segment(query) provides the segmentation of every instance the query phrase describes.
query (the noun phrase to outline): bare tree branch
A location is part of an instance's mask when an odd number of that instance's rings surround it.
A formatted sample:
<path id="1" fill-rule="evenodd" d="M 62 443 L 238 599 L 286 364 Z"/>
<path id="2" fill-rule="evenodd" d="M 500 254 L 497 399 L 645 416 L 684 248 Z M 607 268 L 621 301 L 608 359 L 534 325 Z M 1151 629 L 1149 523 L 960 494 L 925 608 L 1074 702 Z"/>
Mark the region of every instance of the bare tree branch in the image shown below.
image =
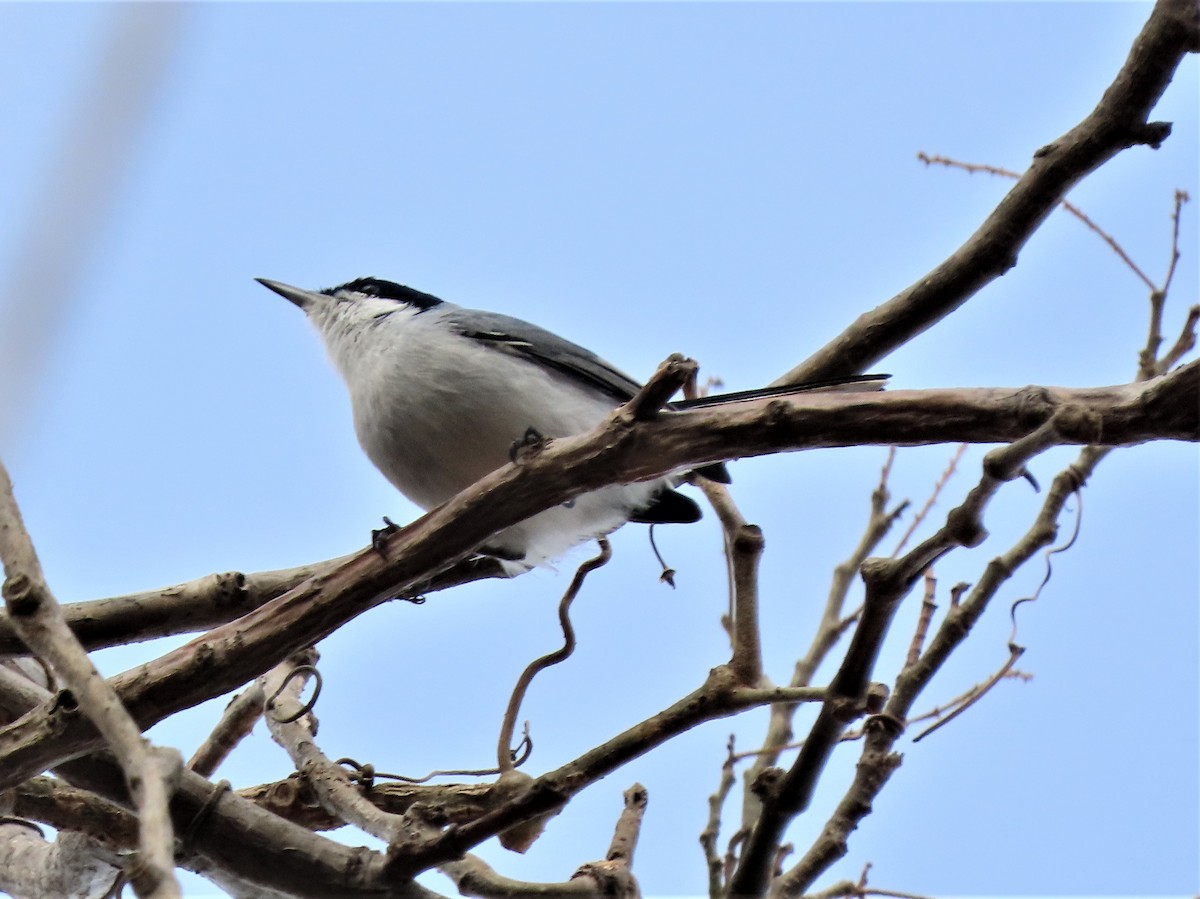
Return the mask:
<path id="1" fill-rule="evenodd" d="M 821 690 L 780 688 L 740 688 L 727 665 L 712 669 L 704 684 L 663 711 L 630 728 L 565 765 L 534 779 L 508 802 L 455 829 L 447 830 L 431 841 L 395 850 L 392 855 L 395 870 L 414 875 L 424 869 L 459 857 L 474 846 L 516 824 L 557 809 L 585 787 L 670 739 L 702 722 L 725 717 L 747 708 L 779 702 L 817 701 L 826 694 Z"/>
<path id="2" fill-rule="evenodd" d="M 1075 461 L 1054 478 L 1034 524 L 1007 552 L 992 560 L 966 600 L 954 603 L 915 665 L 906 665 L 895 680 L 895 689 L 881 714 L 868 719 L 863 747 L 853 781 L 818 839 L 802 858 L 772 886 L 772 896 L 799 896 L 831 864 L 846 853 L 848 835 L 871 809 L 872 801 L 902 758 L 891 750 L 905 728 L 911 706 L 952 652 L 963 642 L 989 602 L 1009 577 L 1041 548 L 1053 542 L 1057 530 L 1056 523 L 1066 501 L 1087 478 L 1106 451 L 1087 446 Z"/>
<path id="3" fill-rule="evenodd" d="M 524 669 L 512 691 L 503 719 L 497 745 L 497 765 L 501 774 L 515 770 L 512 743 L 520 708 L 527 690 L 533 679 L 542 670 L 565 661 L 573 653 L 576 643 L 574 631 L 569 615 L 570 606 L 579 593 L 588 574 L 607 563 L 611 558 L 611 548 L 608 539 L 600 538 L 598 542 L 600 551 L 598 555 L 581 564 L 559 604 L 558 615 L 563 635 L 563 646 L 534 660 Z"/>
<path id="4" fill-rule="evenodd" d="M 587 490 L 691 467 L 732 455 L 759 454 L 777 449 L 862 443 L 925 443 L 967 439 L 995 442 L 1035 432 L 1054 443 L 1126 443 L 1156 438 L 1197 439 L 1200 419 L 1200 363 L 1192 363 L 1152 382 L 1099 389 L 1040 388 L 1014 392 L 988 389 L 821 395 L 668 414 L 635 425 L 619 410 L 594 433 L 555 441 L 520 465 L 506 466 L 385 540 L 382 553 L 369 548 L 326 574 L 309 580 L 238 620 L 113 679 L 114 689 L 143 728 L 197 702 L 233 690 L 299 648 L 311 645 L 350 619 L 398 593 L 403 593 L 465 556 L 494 533 Z M 0 730 L 0 787 L 17 783 L 66 758 L 100 748 L 95 734 L 80 720 L 55 720 L 55 710 L 45 709 Z"/>
<path id="5" fill-rule="evenodd" d="M 242 882 L 257 885 L 250 895 L 267 899 L 277 895 L 323 899 L 329 896 L 392 896 L 398 899 L 422 899 L 429 895 L 420 888 L 389 882 L 382 854 L 352 848 L 318 836 L 266 810 L 278 801 L 278 795 L 247 798 L 223 789 L 187 769 L 183 770 L 171 806 L 176 832 L 182 835 L 178 858 L 181 865 L 205 874 L 240 895 Z M 75 787 L 127 809 L 132 805 L 121 769 L 101 755 L 67 761 L 55 769 L 56 774 Z M 20 713 L 11 706 L 19 700 L 27 709 L 50 700 L 48 691 L 0 666 L 0 694 L 11 701 L 5 712 Z M 113 848 L 136 849 L 136 826 L 131 815 L 124 830 L 118 818 L 107 818 L 97 811 L 96 824 L 113 843 Z M 61 817 L 41 817 L 47 808 L 26 803 L 18 805 L 19 812 L 64 828 L 68 822 Z M 18 804 L 32 796 L 25 787 L 42 781 L 32 779 L 17 789 Z M 63 807 L 77 806 L 79 794 L 65 794 L 59 789 L 56 796 L 68 795 Z M 102 806 L 89 806 L 89 814 Z"/>
<path id="6" fill-rule="evenodd" d="M 187 763 L 187 767 L 206 777 L 210 777 L 237 744 L 249 734 L 261 716 L 265 697 L 260 685 L 256 682 L 231 700 L 214 730 Z"/>
<path id="7" fill-rule="evenodd" d="M 142 641 L 158 637 L 204 630 L 239 618 L 310 578 L 349 560 L 351 556 L 286 569 L 248 574 L 229 572 L 209 575 L 178 585 L 116 597 L 62 605 L 67 623 L 82 644 L 90 650 Z M 481 579 L 508 577 L 499 561 L 490 557 L 478 556 L 464 559 L 443 571 L 413 586 L 412 594 L 432 593 Z M 0 613 L 0 654 L 24 652 L 24 648 L 5 614 Z"/>
<path id="8" fill-rule="evenodd" d="M 73 830 L 60 832 L 54 840 L 46 840 L 36 828 L 0 819 L 0 890 L 16 899 L 38 899 L 42 897 L 65 896 L 98 899 L 107 894 L 120 872 L 93 853 L 93 840 Z"/>
<path id="9" fill-rule="evenodd" d="M 771 725 L 754 767 L 742 813 L 754 829 L 735 834 L 724 863 L 716 848 L 721 806 L 733 782 L 733 748 L 704 835 L 711 894 L 796 896 L 845 852 L 848 838 L 902 758 L 893 750 L 913 703 L 1013 570 L 1054 538 L 1065 495 L 1079 487 L 1109 447 L 1160 439 L 1200 440 L 1200 362 L 1170 371 L 1193 346 L 1200 307 L 1192 309 L 1174 345 L 1160 357 L 1166 293 L 1176 268 L 1181 197 L 1176 197 L 1172 258 L 1162 289 L 1151 296 L 1151 323 L 1140 368 L 1153 382 L 1107 388 L 898 391 L 883 395 L 809 395 L 678 412 L 663 405 L 695 369 L 681 357 L 668 360 L 642 392 L 592 434 L 548 442 L 387 539 L 375 550 L 289 572 L 218 576 L 163 591 L 72 607 L 70 623 L 89 647 L 218 625 L 213 631 L 109 682 L 67 664 L 82 656 L 50 597 L 18 519 L 0 509 L 0 555 L 20 573 L 4 589 L 16 614 L 0 618 L 0 652 L 23 652 L 29 609 L 50 610 L 53 632 L 27 641 L 47 657 L 99 728 L 15 670 L 0 666 L 0 714 L 21 717 L 0 729 L 0 788 L 15 785 L 13 804 L 72 829 L 72 814 L 85 809 L 113 826 L 100 835 L 79 824 L 83 855 L 124 866 L 138 826 L 124 776 L 101 751 L 116 746 L 143 808 L 145 745 L 136 731 L 207 698 L 237 689 L 380 602 L 499 572 L 468 555 L 493 534 L 533 514 L 607 484 L 651 478 L 728 458 L 827 446 L 969 442 L 1004 443 L 986 456 L 982 478 L 936 533 L 898 559 L 865 559 L 900 511 L 888 511 L 886 468 L 862 545 L 834 582 L 814 645 L 796 667 L 791 688 L 772 688 L 762 670 L 756 565 L 762 535 L 718 502 L 733 565 L 732 659 L 690 695 L 540 778 L 507 769 L 496 784 L 381 788 L 324 757 L 314 743 L 315 720 L 271 721 L 304 774 L 266 787 L 262 805 L 317 828 L 349 820 L 387 840 L 389 853 L 353 850 L 317 836 L 186 770 L 172 802 L 149 803 L 160 812 L 158 871 L 178 863 L 204 872 L 239 896 L 433 896 L 409 878 L 436 865 L 478 895 L 638 895 L 630 864 L 646 798 L 640 787 L 630 791 L 606 859 L 582 867 L 568 884 L 522 884 L 507 880 L 465 852 L 489 837 L 529 842 L 542 821 L 590 784 L 693 726 L 756 706 L 772 705 Z M 1113 86 L 1085 122 L 1036 154 L 1032 166 L 975 235 L 928 278 L 866 315 L 786 378 L 846 374 L 929 327 L 1010 266 L 1027 239 L 1072 184 L 1126 146 L 1163 141 L 1170 127 L 1146 119 L 1183 53 L 1200 49 L 1200 13 L 1186 0 L 1160 0 Z M 1075 466 L 1058 475 L 1031 531 L 992 564 L 962 603 L 956 590 L 944 619 L 933 631 L 931 565 L 948 552 L 984 540 L 983 513 L 1003 482 L 1021 475 L 1025 461 L 1053 445 L 1087 445 Z M 817 841 L 783 874 L 785 828 L 811 800 L 817 780 L 850 721 L 866 715 L 858 770 Z M 893 695 L 870 679 L 897 606 L 924 572 L 931 591 Z M 195 760 L 207 772 L 251 725 L 259 698 L 246 698 L 224 718 Z M 791 736 L 791 714 L 798 702 L 822 703 L 789 771 L 771 768 Z M 827 690 L 806 688 L 821 660 L 852 627 L 849 649 Z M 854 572 L 862 567 L 867 595 L 860 613 L 842 611 Z M 1012 669 L 1019 647 L 1004 670 L 953 704 L 960 711 Z M 516 690 L 499 749 L 503 769 L 520 701 Z M 866 886 L 865 874 L 842 895 L 885 895 Z M 111 719 L 95 713 L 99 696 L 121 712 Z M 49 766 L 70 785 L 35 776 Z M 17 833 L 30 854 L 48 850 Z"/>
<path id="10" fill-rule="evenodd" d="M 553 897 L 559 899 L 575 897 L 622 897 L 633 899 L 640 894 L 630 871 L 633 853 L 646 803 L 646 790 L 640 784 L 636 784 L 624 793 L 624 809 L 615 827 L 613 839 L 605 860 L 582 865 L 568 882 L 560 883 L 533 883 L 518 881 L 500 875 L 478 857 L 470 855 L 442 866 L 442 872 L 451 877 L 462 895 L 498 899 L 517 899 L 525 897 Z"/>
<path id="11" fill-rule="evenodd" d="M 7 575 L 2 588 L 7 610 L 23 642 L 51 667 L 57 679 L 70 691 L 70 698 L 60 697 L 59 703 L 77 705 L 100 732 L 119 760 L 137 804 L 139 825 L 139 858 L 131 878 L 139 895 L 165 899 L 182 895 L 175 876 L 172 823 L 167 809 L 174 782 L 183 762 L 177 750 L 152 747 L 127 712 L 109 683 L 102 677 L 66 625 L 58 605 L 45 582 L 33 544 L 24 527 L 6 468 L 0 463 L 0 557 Z"/>
<path id="12" fill-rule="evenodd" d="M 735 784 L 735 738 L 731 733 L 727 747 L 727 756 L 721 767 L 721 776 L 716 792 L 708 798 L 709 814 L 706 825 L 699 838 L 704 854 L 708 875 L 708 889 L 710 899 L 721 899 L 724 894 L 724 884 L 727 873 L 718 845 L 723 807 L 726 799 Z"/>
<path id="13" fill-rule="evenodd" d="M 722 525 L 729 569 L 730 607 L 726 627 L 730 635 L 732 647 L 731 666 L 741 683 L 748 686 L 765 685 L 763 678 L 758 603 L 758 568 L 765 543 L 759 526 L 747 523 L 735 504 L 727 486 L 706 480 L 699 480 L 698 484 L 704 492 Z"/>
<path id="14" fill-rule="evenodd" d="M 1063 209 L 1075 217 L 1111 248 L 1124 264 L 1152 291 L 1156 291 L 1156 285 L 1134 261 L 1116 239 L 1107 231 L 1101 227 L 1077 205 L 1064 198 L 1059 202 Z M 987 164 L 969 163 L 938 155 L 931 155 L 919 151 L 918 159 L 928 165 L 940 165 L 952 168 L 960 168 L 970 173 L 981 172 L 1010 178 L 1016 180 L 1022 177 L 1019 173 L 997 166 Z"/>
<path id="15" fill-rule="evenodd" d="M 827 345 L 773 383 L 788 384 L 865 371 L 878 360 L 962 305 L 965 301 L 1016 264 L 1019 251 L 1066 194 L 1081 179 L 1127 148 L 1138 145 L 1158 146 L 1170 134 L 1170 124 L 1147 120 L 1186 53 L 1200 51 L 1200 15 L 1194 0 L 1159 0 L 1133 45 L 1126 62 L 1093 111 L 1074 128 L 1036 152 L 1031 165 L 983 224 L 955 253 L 908 288 L 875 309 L 864 314 Z"/>
<path id="16" fill-rule="evenodd" d="M 949 513 L 946 523 L 939 531 L 898 559 L 868 559 L 861 568 L 866 587 L 863 611 L 841 665 L 830 684 L 829 695 L 789 772 L 763 788 L 762 810 L 749 835 L 738 866 L 729 884 L 733 895 L 765 895 L 773 873 L 774 850 L 789 822 L 809 805 L 818 778 L 850 720 L 862 713 L 870 675 L 898 603 L 929 565 L 956 546 L 976 546 L 986 533 L 982 523 L 983 511 L 1005 481 L 1021 476 L 1028 460 L 1057 442 L 1053 419 L 1029 435 L 1009 445 L 989 452 L 984 461 L 982 479 L 961 504 Z"/>
<path id="17" fill-rule="evenodd" d="M 810 685 L 818 668 L 841 638 L 857 619 L 858 612 L 844 616 L 843 611 L 855 573 L 907 508 L 910 503 L 906 500 L 889 510 L 890 496 L 888 482 L 895 456 L 895 447 L 890 447 L 880 474 L 880 481 L 870 497 L 870 513 L 863 535 L 849 557 L 835 566 L 832 580 L 816 631 L 807 652 L 796 662 L 790 684 L 793 688 Z M 761 801 L 756 787 L 777 762 L 782 750 L 793 745 L 793 721 L 796 705 L 779 704 L 772 707 L 764 740 L 744 778 L 741 832 L 747 833 L 761 813 Z"/>

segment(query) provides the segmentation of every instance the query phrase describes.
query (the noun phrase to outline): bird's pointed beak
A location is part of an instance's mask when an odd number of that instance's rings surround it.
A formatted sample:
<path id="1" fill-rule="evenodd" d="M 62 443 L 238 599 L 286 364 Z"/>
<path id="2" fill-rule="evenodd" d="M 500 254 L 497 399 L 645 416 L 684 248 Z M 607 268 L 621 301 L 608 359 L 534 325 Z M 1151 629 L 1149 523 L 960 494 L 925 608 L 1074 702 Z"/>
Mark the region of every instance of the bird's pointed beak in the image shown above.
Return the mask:
<path id="1" fill-rule="evenodd" d="M 318 296 L 315 292 L 292 286 L 284 283 L 263 278 L 254 278 L 258 283 L 285 298 L 303 310 L 307 310 Z"/>

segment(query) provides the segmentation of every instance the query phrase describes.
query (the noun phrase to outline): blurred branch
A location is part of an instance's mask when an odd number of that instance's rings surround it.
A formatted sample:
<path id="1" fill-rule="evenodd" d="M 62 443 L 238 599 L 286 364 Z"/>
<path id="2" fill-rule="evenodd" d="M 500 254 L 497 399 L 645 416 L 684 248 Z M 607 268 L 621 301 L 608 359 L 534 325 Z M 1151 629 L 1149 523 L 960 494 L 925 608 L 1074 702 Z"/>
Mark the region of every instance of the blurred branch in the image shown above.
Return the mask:
<path id="1" fill-rule="evenodd" d="M 190 10 L 186 4 L 138 4 L 111 6 L 112 24 L 101 56 L 87 73 L 83 92 L 67 120 L 70 128 L 57 143 L 59 152 L 46 173 L 45 186 L 11 257 L 14 263 L 0 287 L 0 446 L 37 398 L 37 384 L 57 332 L 70 320 L 73 302 L 79 298 L 78 283 L 107 224 L 106 220 L 152 114 Z"/>
<path id="2" fill-rule="evenodd" d="M 913 738 L 913 743 L 918 742 L 956 718 L 977 702 L 998 683 L 1011 675 L 1016 663 L 1024 652 L 1024 648 L 1010 643 L 1010 656 L 996 673 L 981 685 L 971 691 L 943 717 L 939 717 L 935 722 Z"/>
<path id="3" fill-rule="evenodd" d="M 178 853 L 179 865 L 201 873 L 239 895 L 268 899 L 278 896 L 324 898 L 332 896 L 408 899 L 428 899 L 432 895 L 418 886 L 390 885 L 385 877 L 383 854 L 346 846 L 311 833 L 306 826 L 299 826 L 266 810 L 279 807 L 285 784 L 263 796 L 247 789 L 245 797 L 222 788 L 184 768 L 170 807 L 177 833 L 181 834 Z M 100 754 L 61 763 L 53 772 L 72 787 L 62 787 L 49 778 L 31 778 L 14 790 L 16 812 L 59 828 L 84 832 L 118 862 L 118 851 L 136 849 L 137 827 L 123 773 L 113 762 Z M 3 710 L 12 715 L 14 701 L 24 701 L 26 708 L 50 699 L 48 692 L 0 666 L 0 691 L 10 702 Z M 118 805 L 118 810 L 102 804 L 102 800 Z M 238 885 L 254 884 L 249 891 Z"/>
<path id="4" fill-rule="evenodd" d="M 1185 190 L 1176 189 L 1174 196 L 1174 202 L 1172 214 L 1172 236 L 1170 258 L 1167 270 L 1162 283 L 1156 292 L 1166 295 L 1169 291 L 1181 254 L 1179 248 L 1179 240 L 1182 205 L 1191 199 Z"/>
<path id="5" fill-rule="evenodd" d="M 923 598 L 918 620 L 905 662 L 906 667 L 915 663 L 924 644 L 932 617 L 937 607 L 934 601 L 937 581 L 932 566 L 924 571 L 925 592 Z"/>
<path id="6" fill-rule="evenodd" d="M 719 835 L 724 804 L 735 783 L 735 737 L 731 733 L 727 746 L 726 758 L 721 767 L 721 775 L 717 790 L 708 799 L 709 815 L 705 827 L 699 837 L 705 859 L 708 877 L 708 890 L 710 899 L 721 899 L 724 895 L 724 884 L 728 873 L 719 850 Z"/>
<path id="7" fill-rule="evenodd" d="M 614 829 L 614 835 L 605 860 L 583 864 L 566 883 L 533 883 L 513 880 L 498 874 L 480 858 L 470 855 L 444 865 L 441 870 L 453 880 L 461 895 L 497 899 L 523 899 L 527 897 L 551 897 L 555 899 L 575 897 L 626 899 L 638 899 L 640 893 L 631 871 L 632 858 L 647 800 L 645 788 L 635 783 L 624 795 L 624 808 Z"/>
<path id="8" fill-rule="evenodd" d="M 908 541 L 928 515 L 946 485 L 956 472 L 958 464 L 966 450 L 968 444 L 959 444 L 941 475 L 935 483 L 926 501 L 909 524 L 891 555 L 895 558 L 906 545 Z"/>
<path id="9" fill-rule="evenodd" d="M 0 891 L 15 897 L 102 896 L 120 875 L 120 869 L 98 857 L 95 839 L 75 831 L 62 831 L 52 840 L 47 840 L 36 826 L 23 824 L 19 819 L 0 818 Z M 24 807 L 29 804 L 23 795 L 13 797 L 17 806 Z M 44 802 L 38 804 L 39 809 L 47 806 Z"/>

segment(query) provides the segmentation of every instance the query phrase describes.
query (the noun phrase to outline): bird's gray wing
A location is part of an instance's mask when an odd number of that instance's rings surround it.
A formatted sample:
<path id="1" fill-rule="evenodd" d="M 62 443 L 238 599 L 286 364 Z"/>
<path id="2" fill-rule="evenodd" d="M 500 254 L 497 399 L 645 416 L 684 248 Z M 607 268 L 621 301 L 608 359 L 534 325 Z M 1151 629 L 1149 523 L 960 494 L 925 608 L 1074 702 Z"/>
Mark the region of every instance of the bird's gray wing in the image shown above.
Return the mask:
<path id="1" fill-rule="evenodd" d="M 581 381 L 619 402 L 624 402 L 632 398 L 640 388 L 640 384 L 590 351 L 533 324 L 502 314 L 474 310 L 457 309 L 446 311 L 445 317 L 461 334 L 499 351 L 526 357 L 536 363 L 563 373 L 577 381 Z"/>
<path id="2" fill-rule="evenodd" d="M 536 363 L 562 372 L 574 380 L 584 382 L 619 403 L 627 402 L 641 389 L 640 384 L 590 351 L 535 325 L 506 315 L 475 310 L 454 309 L 446 311 L 445 318 L 462 334 L 500 351 L 524 356 Z M 715 463 L 695 469 L 696 473 L 719 483 L 730 484 L 731 478 L 723 463 Z M 684 514 L 685 510 L 673 508 L 667 510 L 656 510 L 656 514 L 666 514 L 662 521 L 692 521 L 696 518 L 671 517 Z M 659 519 L 638 517 L 631 520 L 652 522 Z M 694 514 L 688 509 L 686 515 Z"/>

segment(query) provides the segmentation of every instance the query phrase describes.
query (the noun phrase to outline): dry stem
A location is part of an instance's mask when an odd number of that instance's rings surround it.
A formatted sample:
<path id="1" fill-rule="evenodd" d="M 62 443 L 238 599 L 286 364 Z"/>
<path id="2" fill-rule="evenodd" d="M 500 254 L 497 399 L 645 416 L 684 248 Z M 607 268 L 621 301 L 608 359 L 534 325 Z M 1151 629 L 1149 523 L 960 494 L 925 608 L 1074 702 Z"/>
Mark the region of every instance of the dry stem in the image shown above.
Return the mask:
<path id="1" fill-rule="evenodd" d="M 524 669 L 512 691 L 503 719 L 497 744 L 497 765 L 501 774 L 515 770 L 512 742 L 519 710 L 529 686 L 536 675 L 547 668 L 565 661 L 573 652 L 576 644 L 574 630 L 569 615 L 570 606 L 580 591 L 588 574 L 607 563 L 611 558 L 611 547 L 608 540 L 602 537 L 598 539 L 600 554 L 580 564 L 558 607 L 558 616 L 563 635 L 563 646 L 534 660 Z"/>

